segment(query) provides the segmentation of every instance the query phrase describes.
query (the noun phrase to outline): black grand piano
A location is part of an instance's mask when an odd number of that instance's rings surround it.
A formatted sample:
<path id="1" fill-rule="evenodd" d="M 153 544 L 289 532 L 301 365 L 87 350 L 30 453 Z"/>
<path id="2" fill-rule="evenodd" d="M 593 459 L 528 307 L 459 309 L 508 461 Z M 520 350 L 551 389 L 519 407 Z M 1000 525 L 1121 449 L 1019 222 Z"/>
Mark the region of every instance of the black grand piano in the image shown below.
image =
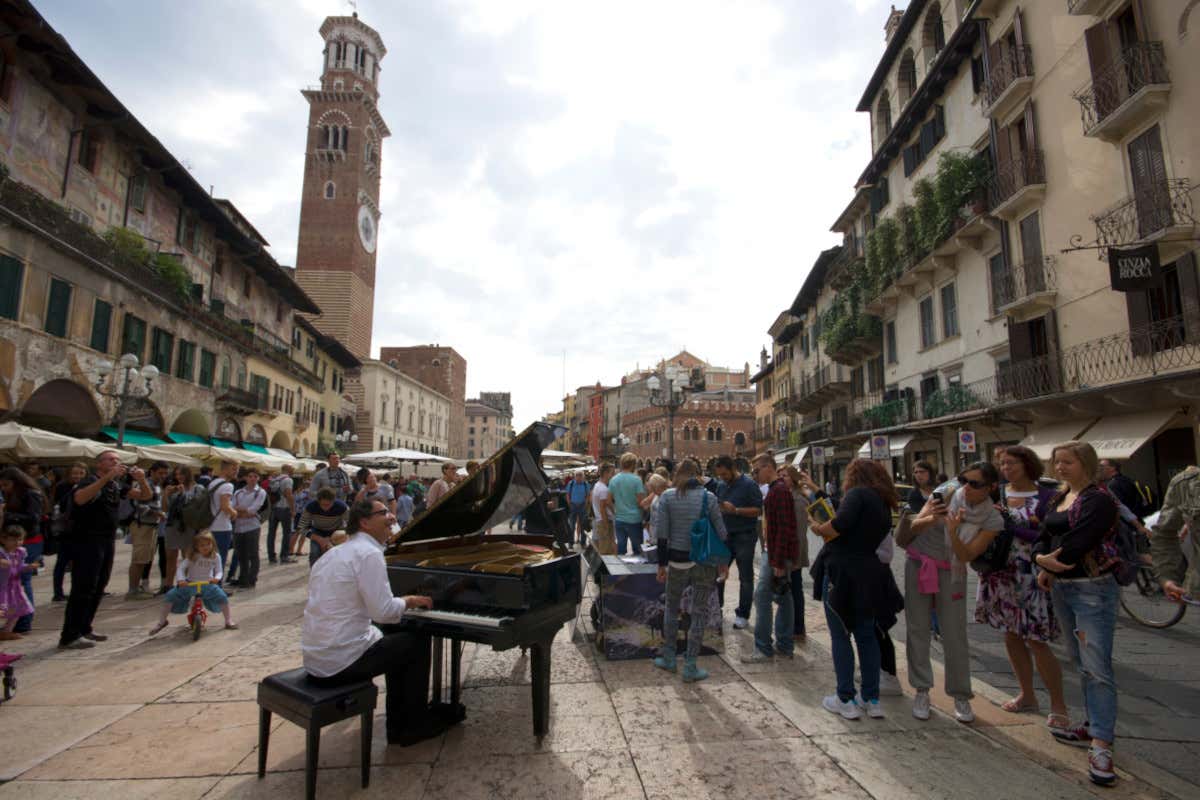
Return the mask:
<path id="1" fill-rule="evenodd" d="M 435 697 L 441 695 L 445 656 L 448 650 L 450 702 L 457 707 L 460 700 L 463 642 L 488 644 L 498 651 L 520 646 L 530 652 L 534 734 L 541 737 L 548 730 L 551 642 L 564 623 L 574 620 L 582 594 L 581 558 L 570 550 L 564 516 L 546 507 L 547 477 L 538 465 L 542 450 L 565 432 L 564 428 L 539 422 L 532 424 L 409 524 L 385 553 L 391 587 L 394 595 L 425 594 L 434 598 L 432 610 L 409 609 L 400 627 L 434 637 L 432 686 Z M 511 517 L 524 512 L 527 532 L 515 534 L 507 528 Z"/>

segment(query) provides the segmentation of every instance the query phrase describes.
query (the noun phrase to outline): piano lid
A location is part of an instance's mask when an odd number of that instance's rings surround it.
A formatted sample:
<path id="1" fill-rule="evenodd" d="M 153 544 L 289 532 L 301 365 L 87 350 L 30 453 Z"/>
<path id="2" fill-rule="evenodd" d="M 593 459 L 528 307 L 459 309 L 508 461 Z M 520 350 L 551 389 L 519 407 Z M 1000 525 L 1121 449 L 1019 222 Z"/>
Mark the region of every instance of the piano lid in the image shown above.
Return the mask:
<path id="1" fill-rule="evenodd" d="M 484 462 L 474 474 L 462 478 L 434 505 L 415 517 L 400 535 L 397 544 L 474 534 L 508 521 L 526 508 L 546 489 L 548 478 L 538 464 L 542 450 L 566 432 L 566 427 L 536 421 L 515 437 L 504 447 Z M 389 547 L 387 553 L 392 554 L 396 547 Z"/>

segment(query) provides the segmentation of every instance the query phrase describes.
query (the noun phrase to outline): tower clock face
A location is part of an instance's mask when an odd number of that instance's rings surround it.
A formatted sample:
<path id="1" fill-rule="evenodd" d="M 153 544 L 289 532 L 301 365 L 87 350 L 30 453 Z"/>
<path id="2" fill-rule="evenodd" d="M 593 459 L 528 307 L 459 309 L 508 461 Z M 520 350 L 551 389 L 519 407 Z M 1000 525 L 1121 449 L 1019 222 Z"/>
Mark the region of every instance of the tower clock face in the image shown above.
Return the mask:
<path id="1" fill-rule="evenodd" d="M 368 208 L 364 205 L 359 207 L 357 222 L 358 232 L 361 243 L 364 249 L 369 253 L 374 253 L 377 242 L 377 232 L 375 220 Z"/>

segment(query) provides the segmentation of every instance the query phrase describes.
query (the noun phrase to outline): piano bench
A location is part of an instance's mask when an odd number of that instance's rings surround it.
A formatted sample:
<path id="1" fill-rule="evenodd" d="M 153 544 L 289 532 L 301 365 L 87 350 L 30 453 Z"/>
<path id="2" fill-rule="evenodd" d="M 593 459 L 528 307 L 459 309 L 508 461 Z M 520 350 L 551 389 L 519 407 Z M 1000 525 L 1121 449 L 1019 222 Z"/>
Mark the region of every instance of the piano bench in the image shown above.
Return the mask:
<path id="1" fill-rule="evenodd" d="M 306 800 L 315 800 L 320 733 L 322 727 L 356 716 L 361 718 L 361 779 L 363 788 L 368 788 L 374 710 L 377 703 L 378 690 L 373 682 L 368 681 L 335 687 L 321 687 L 312 682 L 303 667 L 268 676 L 259 683 L 257 696 L 260 708 L 259 731 L 258 777 L 263 778 L 265 774 L 272 712 L 306 730 Z"/>

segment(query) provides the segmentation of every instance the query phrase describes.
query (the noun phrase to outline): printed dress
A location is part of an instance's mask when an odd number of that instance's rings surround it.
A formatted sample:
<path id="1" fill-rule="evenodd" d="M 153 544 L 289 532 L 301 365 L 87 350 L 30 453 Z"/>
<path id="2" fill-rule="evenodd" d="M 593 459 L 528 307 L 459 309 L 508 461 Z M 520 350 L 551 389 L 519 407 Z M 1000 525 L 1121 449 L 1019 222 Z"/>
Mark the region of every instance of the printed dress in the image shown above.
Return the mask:
<path id="1" fill-rule="evenodd" d="M 1022 498 L 1025 504 L 1023 508 L 1007 508 L 1005 513 L 1009 514 L 1017 524 L 1017 535 L 1014 536 L 1007 568 L 980 577 L 975 615 L 976 621 L 1030 640 L 1047 642 L 1056 640 L 1059 635 L 1059 625 L 1053 613 L 1050 593 L 1043 591 L 1037 586 L 1032 553 L 1033 541 L 1022 538 L 1021 533 L 1036 534 L 1036 530 L 1028 521 L 1045 499 L 1038 491 L 1020 492 L 1008 490 L 1005 498 Z"/>
<path id="2" fill-rule="evenodd" d="M 0 551 L 0 559 L 8 560 L 8 567 L 0 569 L 0 628 L 4 628 L 9 622 L 34 612 L 34 607 L 29 601 L 22 586 L 21 577 L 26 558 L 26 551 L 22 546 L 12 552 Z"/>

